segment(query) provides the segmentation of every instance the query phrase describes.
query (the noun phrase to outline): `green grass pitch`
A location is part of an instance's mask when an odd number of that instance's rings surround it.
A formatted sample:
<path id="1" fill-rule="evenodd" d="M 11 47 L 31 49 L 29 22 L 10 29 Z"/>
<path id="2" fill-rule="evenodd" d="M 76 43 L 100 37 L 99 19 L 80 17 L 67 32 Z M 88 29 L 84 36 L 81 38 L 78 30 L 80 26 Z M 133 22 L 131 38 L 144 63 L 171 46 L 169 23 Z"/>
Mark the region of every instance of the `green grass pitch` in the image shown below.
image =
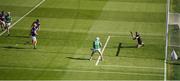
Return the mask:
<path id="1" fill-rule="evenodd" d="M 164 80 L 164 64 L 165 32 L 166 0 L 46 0 L 42 5 L 33 11 L 27 16 L 22 20 L 15 25 L 11 30 L 11 36 L 9 37 L 5 34 L 0 37 L 0 79 L 3 80 L 73 80 Z M 13 18 L 13 22 L 17 21 L 21 17 L 41 1 L 42 0 L 1 0 L 0 5 L 0 10 L 11 11 Z M 96 67 L 95 65 L 98 55 L 95 55 L 92 61 L 88 61 L 91 52 L 90 48 L 92 48 L 92 42 L 96 36 L 100 37 L 103 44 L 105 44 L 107 37 L 111 35 L 111 37 L 104 52 L 104 56 L 105 60 L 101 62 Z M 31 23 L 38 18 L 39 18 L 41 22 L 41 30 L 37 33 L 39 33 L 38 40 L 38 45 L 35 51 L 30 44 L 23 44 L 27 42 L 32 42 L 28 35 L 29 33 Z M 140 32 L 143 38 L 144 44 L 145 42 L 145 47 L 139 49 L 135 48 L 136 42 L 131 39 L 129 31 L 136 31 Z M 122 48 L 120 49 L 120 53 L 118 57 L 116 57 L 117 48 L 119 43 L 122 43 Z"/>

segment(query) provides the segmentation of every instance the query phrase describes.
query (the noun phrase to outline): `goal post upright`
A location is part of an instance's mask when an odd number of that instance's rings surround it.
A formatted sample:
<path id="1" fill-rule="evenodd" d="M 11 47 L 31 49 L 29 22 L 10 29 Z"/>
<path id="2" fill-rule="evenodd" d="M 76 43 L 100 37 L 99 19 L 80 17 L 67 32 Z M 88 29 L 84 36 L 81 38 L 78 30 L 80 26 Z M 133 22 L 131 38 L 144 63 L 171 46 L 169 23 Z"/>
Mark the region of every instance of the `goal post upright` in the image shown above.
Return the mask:
<path id="1" fill-rule="evenodd" d="M 167 79 L 167 61 L 168 53 L 168 49 L 169 35 L 169 16 L 170 4 L 170 0 L 166 0 L 166 34 L 165 32 L 166 40 L 165 50 L 165 54 L 164 67 L 164 81 L 168 80 Z"/>

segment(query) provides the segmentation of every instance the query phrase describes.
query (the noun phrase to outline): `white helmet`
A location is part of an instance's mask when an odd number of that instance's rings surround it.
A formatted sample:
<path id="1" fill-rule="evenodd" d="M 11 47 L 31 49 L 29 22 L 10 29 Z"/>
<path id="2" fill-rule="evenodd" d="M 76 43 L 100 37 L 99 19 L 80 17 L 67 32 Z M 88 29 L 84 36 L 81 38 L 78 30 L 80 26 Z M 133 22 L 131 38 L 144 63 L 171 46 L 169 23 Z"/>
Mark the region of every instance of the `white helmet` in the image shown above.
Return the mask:
<path id="1" fill-rule="evenodd" d="M 96 37 L 96 40 L 100 40 L 100 38 L 98 37 Z"/>
<path id="2" fill-rule="evenodd" d="M 6 13 L 10 15 L 10 12 L 8 12 Z"/>

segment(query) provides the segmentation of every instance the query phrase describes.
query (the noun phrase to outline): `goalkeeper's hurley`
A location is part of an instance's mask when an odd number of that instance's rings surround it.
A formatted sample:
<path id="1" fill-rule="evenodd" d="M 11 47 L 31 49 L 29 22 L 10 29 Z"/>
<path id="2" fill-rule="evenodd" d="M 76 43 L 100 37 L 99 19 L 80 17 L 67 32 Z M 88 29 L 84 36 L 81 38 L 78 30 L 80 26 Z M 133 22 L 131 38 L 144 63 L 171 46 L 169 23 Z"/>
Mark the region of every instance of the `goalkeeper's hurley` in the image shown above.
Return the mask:
<path id="1" fill-rule="evenodd" d="M 93 40 L 93 47 L 91 55 L 89 60 L 91 61 L 94 54 L 95 53 L 97 52 L 97 54 L 98 52 L 101 58 L 101 62 L 103 59 L 102 52 L 101 51 L 102 43 L 100 42 L 100 38 L 98 37 L 97 36 L 94 42 Z"/>

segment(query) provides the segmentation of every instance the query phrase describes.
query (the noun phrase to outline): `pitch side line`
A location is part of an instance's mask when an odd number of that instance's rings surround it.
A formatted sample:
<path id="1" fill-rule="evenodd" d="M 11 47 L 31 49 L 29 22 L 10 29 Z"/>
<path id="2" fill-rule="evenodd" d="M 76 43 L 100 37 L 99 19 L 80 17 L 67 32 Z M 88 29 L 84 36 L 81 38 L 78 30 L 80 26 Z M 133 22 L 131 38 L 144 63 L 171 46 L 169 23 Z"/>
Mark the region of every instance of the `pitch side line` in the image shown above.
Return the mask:
<path id="1" fill-rule="evenodd" d="M 154 67 L 144 67 L 132 66 L 127 66 L 115 65 L 100 65 L 98 66 L 109 67 L 120 67 L 127 68 L 131 68 L 144 69 L 153 69 L 160 70 L 164 70 L 164 68 Z"/>
<path id="2" fill-rule="evenodd" d="M 108 36 L 108 37 L 104 46 L 102 50 L 102 55 L 104 51 L 111 37 L 112 36 Z M 99 55 L 98 59 L 99 60 L 97 60 L 95 65 L 97 66 L 99 62 L 101 57 Z"/>
<path id="3" fill-rule="evenodd" d="M 11 25 L 9 28 L 11 28 L 15 25 L 20 21 L 23 19 L 25 18 L 23 17 L 26 17 L 28 15 L 38 7 L 46 0 L 43 0 L 35 6 L 28 12 L 23 16 Z M 1 36 L 6 32 L 8 31 L 6 30 L 4 31 L 1 33 L 0 32 L 0 36 Z"/>
<path id="4" fill-rule="evenodd" d="M 21 67 L 0 67 L 0 69 L 4 69 L 17 70 L 27 70 L 42 71 L 47 71 L 62 72 L 74 72 L 89 73 L 104 73 L 102 74 L 106 73 L 110 74 L 109 73 L 113 74 L 117 74 L 130 75 L 135 75 L 150 76 L 159 76 L 163 77 L 162 74 L 151 74 L 153 73 L 148 74 L 136 73 L 132 73 L 128 72 L 130 73 L 126 72 L 119 72 L 105 71 L 107 72 L 103 71 L 93 71 L 83 70 L 85 71 L 81 70 L 72 70 L 58 69 L 49 69 L 35 68 Z"/>

